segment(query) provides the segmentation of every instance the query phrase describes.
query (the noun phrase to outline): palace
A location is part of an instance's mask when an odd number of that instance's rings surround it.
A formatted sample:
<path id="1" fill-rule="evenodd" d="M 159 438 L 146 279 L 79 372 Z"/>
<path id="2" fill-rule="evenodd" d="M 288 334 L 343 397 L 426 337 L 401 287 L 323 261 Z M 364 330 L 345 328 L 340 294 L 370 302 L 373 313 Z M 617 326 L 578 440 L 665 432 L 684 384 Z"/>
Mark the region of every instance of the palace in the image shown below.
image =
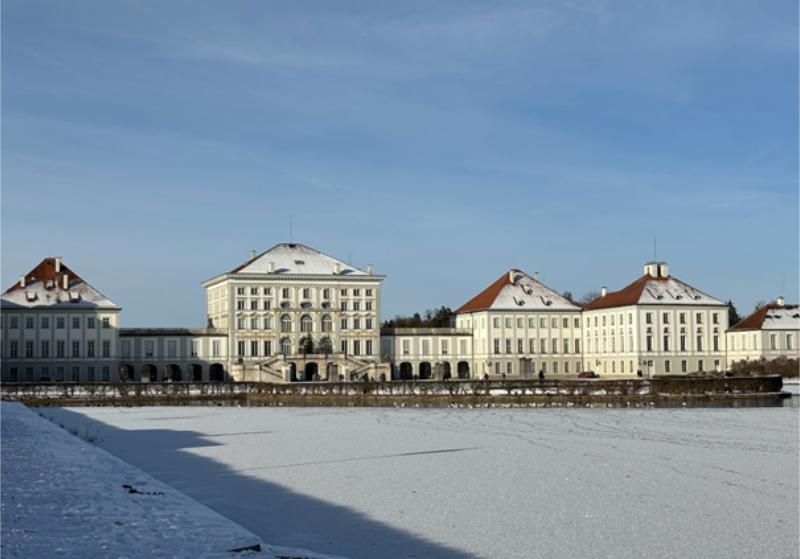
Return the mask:
<path id="1" fill-rule="evenodd" d="M 120 328 L 121 308 L 66 266 L 60 257 L 47 257 L 1 295 L 2 315 L 2 381 L 138 382 L 181 381 L 257 381 L 270 382 L 498 378 L 531 378 L 541 375 L 568 378 L 586 370 L 619 377 L 722 371 L 733 361 L 784 356 L 798 358 L 800 319 L 797 305 L 785 305 L 782 297 L 728 329 L 728 305 L 669 274 L 666 262 L 647 262 L 642 276 L 615 293 L 603 288 L 600 296 L 581 308 L 533 276 L 512 268 L 456 310 L 448 328 L 380 328 L 380 299 L 383 276 L 375 274 L 371 266 L 363 270 L 300 243 L 281 243 L 234 268 L 201 283 L 206 291 L 207 324 L 201 328 Z"/>

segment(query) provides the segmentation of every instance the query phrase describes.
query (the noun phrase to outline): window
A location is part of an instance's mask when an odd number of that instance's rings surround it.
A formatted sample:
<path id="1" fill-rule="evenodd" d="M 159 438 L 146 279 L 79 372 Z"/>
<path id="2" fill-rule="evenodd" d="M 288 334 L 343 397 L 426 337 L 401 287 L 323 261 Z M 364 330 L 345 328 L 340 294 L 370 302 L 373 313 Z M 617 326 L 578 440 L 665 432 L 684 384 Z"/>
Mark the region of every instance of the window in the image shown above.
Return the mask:
<path id="1" fill-rule="evenodd" d="M 529 353 L 535 353 L 536 351 L 535 346 L 536 346 L 534 338 L 530 338 L 529 341 Z"/>
<path id="2" fill-rule="evenodd" d="M 272 355 L 272 341 L 270 340 L 266 340 L 263 342 L 264 356 L 268 356 Z"/>
<path id="3" fill-rule="evenodd" d="M 702 313 L 696 313 L 696 323 L 698 324 L 702 324 L 703 322 L 703 317 Z"/>
<path id="4" fill-rule="evenodd" d="M 703 351 L 703 339 L 701 335 L 696 336 L 696 350 L 699 351 Z"/>
<path id="5" fill-rule="evenodd" d="M 94 358 L 95 356 L 95 343 L 93 340 L 89 340 L 88 342 L 87 340 L 87 350 L 86 354 L 87 358 Z"/>
<path id="6" fill-rule="evenodd" d="M 250 294 L 254 296 L 257 295 L 258 295 L 259 289 L 258 291 L 258 287 L 251 287 L 250 290 Z"/>
<path id="7" fill-rule="evenodd" d="M 80 342 L 78 341 L 72 341 L 72 358 L 76 358 L 80 357 Z M 63 357 L 60 354 L 59 357 Z"/>
<path id="8" fill-rule="evenodd" d="M 713 351 L 719 351 L 719 337 L 718 335 L 714 335 L 712 340 L 713 344 Z"/>
<path id="9" fill-rule="evenodd" d="M 237 295 L 242 295 L 242 296 L 246 294 L 245 288 L 243 287 L 237 287 Z"/>
<path id="10" fill-rule="evenodd" d="M 794 348 L 794 336 L 791 334 L 786 334 L 786 349 L 789 350 L 793 350 Z"/>
<path id="11" fill-rule="evenodd" d="M 569 353 L 569 340 L 566 338 L 564 338 L 563 341 L 563 353 Z"/>
<path id="12" fill-rule="evenodd" d="M 103 329 L 109 329 L 110 327 L 110 321 L 109 317 L 103 317 L 101 320 Z"/>
<path id="13" fill-rule="evenodd" d="M 87 323 L 86 325 L 87 329 L 95 329 L 95 325 L 96 321 L 94 317 L 87 317 Z"/>
<path id="14" fill-rule="evenodd" d="M 558 319 L 556 318 L 552 318 L 551 321 L 551 328 L 557 328 L 558 326 Z"/>
<path id="15" fill-rule="evenodd" d="M 409 355 L 410 351 L 410 341 L 408 340 L 403 340 L 402 343 L 402 354 L 405 355 Z"/>
<path id="16" fill-rule="evenodd" d="M 286 299 L 290 298 L 290 289 L 288 288 L 283 288 L 282 291 L 282 298 Z"/>
<path id="17" fill-rule="evenodd" d="M 361 325 L 360 322 L 360 318 L 356 317 L 354 318 L 353 319 L 353 329 L 357 330 L 360 329 Z"/>
<path id="18" fill-rule="evenodd" d="M 45 340 L 44 339 L 41 343 L 41 357 L 44 358 L 48 358 L 49 356 L 49 341 Z"/>
<path id="19" fill-rule="evenodd" d="M 73 366 L 72 369 L 72 378 L 73 382 L 79 382 L 80 378 L 80 368 L 77 366 Z"/>
<path id="20" fill-rule="evenodd" d="M 250 324 L 251 329 L 255 329 L 253 330 L 259 329 L 259 319 L 256 317 L 252 317 L 250 323 Z"/>
<path id="21" fill-rule="evenodd" d="M 666 360 L 664 364 L 666 373 L 670 373 L 671 371 L 671 362 L 670 360 Z"/>
<path id="22" fill-rule="evenodd" d="M 373 344 L 372 340 L 367 340 L 365 346 L 366 344 L 366 355 L 373 355 Z"/>
<path id="23" fill-rule="evenodd" d="M 517 339 L 517 353 L 521 353 L 520 354 L 524 353 L 524 345 L 523 347 L 524 342 L 523 339 Z"/>
<path id="24" fill-rule="evenodd" d="M 49 329 L 49 317 L 45 316 L 43 316 L 40 321 L 40 325 L 42 329 Z"/>
<path id="25" fill-rule="evenodd" d="M 649 312 L 645 314 L 645 323 L 648 324 L 652 324 L 652 313 Z"/>
<path id="26" fill-rule="evenodd" d="M 10 352 L 9 357 L 12 358 L 17 358 L 18 356 L 18 342 L 16 341 L 11 341 L 9 350 Z"/>
<path id="27" fill-rule="evenodd" d="M 523 318 L 521 317 L 517 317 L 516 324 L 517 328 L 523 328 Z"/>
<path id="28" fill-rule="evenodd" d="M 540 322 L 539 320 L 540 326 L 540 328 L 546 328 L 546 318 L 542 317 L 540 317 Z M 595 320 L 596 322 L 596 318 L 595 316 Z"/>
<path id="29" fill-rule="evenodd" d="M 665 335 L 663 337 L 663 351 L 667 352 L 670 351 L 669 336 Z"/>
<path id="30" fill-rule="evenodd" d="M 110 367 L 108 366 L 103 366 L 102 369 L 102 380 L 106 382 L 110 381 Z"/>
<path id="31" fill-rule="evenodd" d="M 18 380 L 18 371 L 17 367 L 11 367 L 10 370 L 10 381 L 13 382 L 17 382 Z"/>
<path id="32" fill-rule="evenodd" d="M 25 328 L 28 329 L 34 329 L 34 319 L 32 316 L 28 316 L 26 317 L 25 318 Z"/>
<path id="33" fill-rule="evenodd" d="M 704 372 L 704 360 L 700 359 L 699 361 L 698 359 L 698 366 L 697 370 L 702 372 L 703 370 Z"/>
<path id="34" fill-rule="evenodd" d="M 773 333 L 774 334 L 770 334 L 769 338 L 770 350 L 777 350 L 777 335 Z"/>
<path id="35" fill-rule="evenodd" d="M 263 310 L 270 310 L 271 308 L 271 300 L 267 299 L 266 298 L 263 302 Z"/>
<path id="36" fill-rule="evenodd" d="M 712 316 L 712 323 L 715 324 L 719 324 L 719 313 L 713 313 Z"/>
<path id="37" fill-rule="evenodd" d="M 73 316 L 72 319 L 72 328 L 75 329 L 79 329 L 80 327 L 80 317 L 78 316 Z"/>
<path id="38" fill-rule="evenodd" d="M 680 313 L 679 316 L 679 323 L 682 324 L 686 324 L 686 313 Z"/>
<path id="39" fill-rule="evenodd" d="M 111 357 L 110 356 L 110 342 L 109 340 L 105 340 L 103 341 L 102 342 L 102 357 L 107 358 Z"/>
<path id="40" fill-rule="evenodd" d="M 252 340 L 250 344 L 250 355 L 253 356 L 258 356 L 259 352 L 259 342 L 256 340 Z"/>
<path id="41" fill-rule="evenodd" d="M 422 340 L 422 352 L 421 350 L 422 355 L 429 355 L 430 353 L 430 341 L 428 340 Z"/>
<path id="42" fill-rule="evenodd" d="M 237 300 L 237 310 L 245 310 L 245 301 L 243 300 Z"/>
<path id="43" fill-rule="evenodd" d="M 341 348 L 341 352 L 347 355 L 348 351 L 348 340 L 341 340 L 341 345 L 340 343 Z"/>
<path id="44" fill-rule="evenodd" d="M 321 323 L 321 327 L 323 332 L 331 332 L 332 330 L 332 326 L 333 322 L 331 316 L 326 314 L 322 316 Z"/>
<path id="45" fill-rule="evenodd" d="M 509 338 L 505 339 L 505 353 L 511 353 L 511 339 L 507 339 Z"/>
<path id="46" fill-rule="evenodd" d="M 240 356 L 244 356 L 245 354 L 245 348 L 246 350 L 245 341 L 238 341 L 237 344 L 237 355 Z"/>
<path id="47" fill-rule="evenodd" d="M 281 332 L 292 332 L 292 321 L 290 315 L 283 315 L 280 320 L 281 322 Z"/>
<path id="48" fill-rule="evenodd" d="M 441 341 L 441 352 L 443 355 L 447 355 L 449 351 L 449 341 L 445 339 Z"/>
<path id="49" fill-rule="evenodd" d="M 65 327 L 65 318 L 62 316 L 58 316 L 60 317 L 56 317 L 56 328 L 59 329 L 64 329 Z"/>
<path id="50" fill-rule="evenodd" d="M 87 369 L 87 381 L 90 382 L 94 382 L 95 380 L 95 367 L 93 366 L 88 366 Z"/>
<path id="51" fill-rule="evenodd" d="M 579 318 L 575 318 L 574 321 L 574 325 L 573 323 L 574 328 L 580 328 L 580 320 Z M 622 322 L 621 318 L 620 320 L 620 324 Z"/>
<path id="52" fill-rule="evenodd" d="M 258 310 L 258 300 L 251 300 L 250 303 L 250 310 Z"/>
<path id="53" fill-rule="evenodd" d="M 553 362 L 553 373 L 556 374 L 559 372 L 558 362 Z"/>
<path id="54" fill-rule="evenodd" d="M 540 341 L 540 352 L 543 353 L 547 353 L 546 340 L 545 338 L 541 338 Z"/>
<path id="55" fill-rule="evenodd" d="M 580 353 L 580 341 L 579 339 L 575 339 L 574 341 L 575 353 L 578 354 Z"/>
<path id="56" fill-rule="evenodd" d="M 173 358 L 177 357 L 177 341 L 175 340 L 168 340 L 167 343 L 167 356 L 171 358 Z"/>
<path id="57" fill-rule="evenodd" d="M 310 297 L 310 288 L 303 288 L 302 291 L 302 297 L 305 299 L 309 299 Z"/>
<path id="58" fill-rule="evenodd" d="M 511 375 L 513 372 L 513 366 L 511 362 L 507 362 L 506 365 L 506 373 L 507 375 Z"/>
<path id="59" fill-rule="evenodd" d="M 662 323 L 666 325 L 667 324 L 669 324 L 669 313 L 668 313 L 664 312 L 666 313 L 662 313 Z"/>
<path id="60" fill-rule="evenodd" d="M 145 357 L 153 357 L 154 355 L 154 349 L 155 345 L 153 340 L 146 340 L 144 344 L 144 347 Z"/>
<path id="61" fill-rule="evenodd" d="M 246 323 L 244 318 L 238 318 L 237 321 L 237 329 L 241 330 L 245 329 Z"/>
<path id="62" fill-rule="evenodd" d="M 500 326 L 500 320 L 498 317 L 494 317 L 492 320 L 492 324 L 493 328 L 499 328 Z"/>
<path id="63" fill-rule="evenodd" d="M 552 353 L 558 353 L 558 341 L 555 337 L 554 339 L 553 337 L 551 346 L 552 348 Z"/>
<path id="64" fill-rule="evenodd" d="M 648 352 L 652 352 L 653 350 L 653 339 L 652 335 L 647 335 L 646 338 L 646 351 Z"/>
<path id="65" fill-rule="evenodd" d="M 346 318 L 341 318 L 340 323 L 340 329 L 343 330 L 347 330 L 348 328 L 348 319 Z"/>
<path id="66" fill-rule="evenodd" d="M 358 301 L 353 301 L 353 310 L 357 311 L 360 310 L 360 302 Z"/>
<path id="67" fill-rule="evenodd" d="M 373 309 L 373 302 L 371 301 L 366 301 L 365 304 L 365 310 L 370 311 L 374 310 Z"/>
<path id="68" fill-rule="evenodd" d="M 121 343 L 121 349 L 122 357 L 130 357 L 130 341 L 126 340 L 122 340 Z"/>
<path id="69" fill-rule="evenodd" d="M 345 311 L 347 310 L 347 301 L 341 301 L 340 304 L 340 310 Z"/>
<path id="70" fill-rule="evenodd" d="M 219 340 L 213 340 L 212 343 L 212 356 L 216 357 L 220 356 L 220 347 L 221 345 Z"/>
<path id="71" fill-rule="evenodd" d="M 340 292 L 341 296 L 346 296 L 348 295 L 348 291 L 345 287 L 345 289 L 341 289 Z"/>
<path id="72" fill-rule="evenodd" d="M 10 317 L 9 318 L 9 325 L 10 329 L 18 329 L 18 317 L 16 316 L 12 316 Z"/>
<path id="73" fill-rule="evenodd" d="M 567 318 L 563 318 L 562 321 L 562 327 L 564 328 L 568 328 L 569 326 L 569 319 Z"/>
<path id="74" fill-rule="evenodd" d="M 271 295 L 271 287 L 263 287 L 262 291 L 263 295 Z"/>
<path id="75" fill-rule="evenodd" d="M 372 318 L 369 318 L 365 319 L 365 328 L 368 329 L 372 329 L 373 327 L 373 320 Z"/>
<path id="76" fill-rule="evenodd" d="M 365 291 L 365 295 L 368 297 L 372 297 L 373 295 L 373 290 L 371 289 L 366 289 Z"/>
<path id="77" fill-rule="evenodd" d="M 494 349 L 493 353 L 495 354 L 499 354 L 500 352 L 500 340 L 496 337 L 493 341 L 493 349 Z"/>
<path id="78" fill-rule="evenodd" d="M 353 355 L 360 355 L 361 353 L 361 345 L 360 340 L 354 340 L 353 345 Z"/>
<path id="79" fill-rule="evenodd" d="M 325 288 L 324 290 L 323 288 L 322 295 L 323 299 L 329 299 L 330 297 L 330 288 Z"/>

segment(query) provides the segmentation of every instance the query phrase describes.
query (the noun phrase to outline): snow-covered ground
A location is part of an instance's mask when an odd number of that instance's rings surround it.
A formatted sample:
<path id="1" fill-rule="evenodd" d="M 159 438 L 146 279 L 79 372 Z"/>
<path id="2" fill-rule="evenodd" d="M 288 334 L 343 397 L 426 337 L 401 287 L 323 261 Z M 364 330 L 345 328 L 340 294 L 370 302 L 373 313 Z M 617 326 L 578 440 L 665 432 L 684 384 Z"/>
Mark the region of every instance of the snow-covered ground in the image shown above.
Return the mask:
<path id="1" fill-rule="evenodd" d="M 145 473 L 44 419 L 20 404 L 3 402 L 0 406 L 2 418 L 2 488 L 0 501 L 3 558 L 44 558 L 48 557 L 83 558 L 205 558 L 312 556 L 293 550 L 270 548 L 256 535 Z M 262 552 L 230 552 L 257 544 L 262 547 Z M 84 423 L 85 430 L 77 433 L 88 438 L 94 437 L 93 427 Z"/>
<path id="2" fill-rule="evenodd" d="M 798 548 L 798 408 L 677 409 L 387 409 L 159 407 L 42 409 L 59 422 L 95 433 L 103 447 L 217 511 L 270 542 L 356 558 L 401 557 L 460 559 L 470 557 L 521 558 L 570 558 L 574 557 L 661 558 L 799 557 Z M 139 530 L 151 524 L 142 518 Z"/>

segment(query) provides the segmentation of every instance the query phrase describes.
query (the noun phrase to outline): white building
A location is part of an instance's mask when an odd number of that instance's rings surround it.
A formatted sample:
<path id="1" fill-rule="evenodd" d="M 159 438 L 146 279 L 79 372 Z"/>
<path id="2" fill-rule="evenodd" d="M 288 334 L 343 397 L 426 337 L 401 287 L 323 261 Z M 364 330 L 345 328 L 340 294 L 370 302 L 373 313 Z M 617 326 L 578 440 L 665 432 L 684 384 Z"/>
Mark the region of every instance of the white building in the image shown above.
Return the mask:
<path id="1" fill-rule="evenodd" d="M 471 329 L 465 328 L 387 328 L 381 329 L 381 358 L 391 364 L 391 380 L 432 379 L 444 380 L 452 378 L 469 379 L 474 367 L 473 363 L 472 348 L 473 334 Z"/>
<path id="2" fill-rule="evenodd" d="M 261 380 L 278 381 L 371 378 L 388 378 L 389 366 L 380 363 L 379 348 L 380 287 L 384 277 L 373 273 L 372 267 L 362 270 L 299 243 L 281 243 L 260 254 L 253 254 L 251 259 L 234 269 L 204 282 L 207 296 L 208 326 L 226 332 L 228 340 L 228 372 L 234 380 Z"/>
<path id="3" fill-rule="evenodd" d="M 726 334 L 729 363 L 745 360 L 758 360 L 762 358 L 770 360 L 780 357 L 796 359 L 800 356 L 797 345 L 800 341 L 800 308 L 796 305 L 786 305 L 783 297 L 779 297 L 774 303 L 764 305 L 729 329 Z"/>
<path id="4" fill-rule="evenodd" d="M 532 377 L 541 372 L 547 375 L 565 375 L 579 373 L 582 367 L 581 326 L 581 309 L 538 280 L 519 270 L 513 269 L 505 273 L 488 287 L 456 310 L 455 327 L 472 332 L 471 370 L 473 378 L 488 375 L 512 377 Z"/>
<path id="5" fill-rule="evenodd" d="M 600 297 L 584 306 L 583 321 L 584 356 L 587 368 L 601 374 L 644 375 L 699 372 L 706 371 L 723 371 L 726 367 L 725 347 L 729 308 L 726 303 L 709 295 L 670 275 L 666 262 L 648 262 L 644 267 L 644 275 L 619 291 L 610 292 L 603 287 Z"/>
<path id="6" fill-rule="evenodd" d="M 47 257 L 1 295 L 0 304 L 2 311 L 2 380 L 7 381 L 111 381 L 118 379 L 118 320 L 120 307 L 102 294 L 65 265 L 60 257 Z"/>

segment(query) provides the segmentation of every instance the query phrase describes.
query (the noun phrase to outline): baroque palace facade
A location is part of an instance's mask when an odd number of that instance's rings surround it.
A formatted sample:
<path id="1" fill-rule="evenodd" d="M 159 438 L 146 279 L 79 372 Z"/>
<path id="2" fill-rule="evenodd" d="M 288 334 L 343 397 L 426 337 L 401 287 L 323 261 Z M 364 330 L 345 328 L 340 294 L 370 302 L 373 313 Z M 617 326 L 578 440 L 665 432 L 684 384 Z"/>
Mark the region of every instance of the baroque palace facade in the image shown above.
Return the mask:
<path id="1" fill-rule="evenodd" d="M 53 381 L 92 382 L 125 381 L 262 381 L 266 382 L 496 378 L 571 377 L 583 371 L 622 377 L 726 370 L 729 361 L 782 356 L 797 358 L 800 338 L 800 316 L 797 305 L 786 305 L 781 297 L 729 329 L 727 304 L 669 275 L 666 262 L 647 262 L 642 276 L 618 291 L 602 290 L 600 296 L 581 308 L 532 276 L 513 268 L 456 310 L 448 328 L 380 328 L 381 275 L 355 267 L 299 243 L 282 243 L 203 283 L 206 292 L 207 324 L 204 328 L 120 328 L 120 307 L 67 267 L 59 257 L 48 257 L 2 294 L 2 381 Z"/>

